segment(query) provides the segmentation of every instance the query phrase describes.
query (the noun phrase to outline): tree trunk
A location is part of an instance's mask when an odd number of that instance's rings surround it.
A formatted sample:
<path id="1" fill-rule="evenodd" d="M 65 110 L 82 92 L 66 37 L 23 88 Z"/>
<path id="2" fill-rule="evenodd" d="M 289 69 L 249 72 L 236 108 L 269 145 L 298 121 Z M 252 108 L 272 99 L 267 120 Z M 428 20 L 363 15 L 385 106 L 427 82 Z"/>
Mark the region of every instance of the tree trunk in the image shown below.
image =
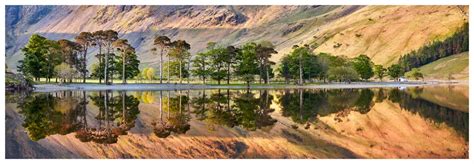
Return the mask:
<path id="1" fill-rule="evenodd" d="M 170 83 L 170 58 L 168 55 L 167 62 L 168 63 L 167 66 L 168 70 L 167 68 L 167 75 L 168 73 L 167 78 L 167 83 Z"/>
<path id="2" fill-rule="evenodd" d="M 180 59 L 179 64 L 179 83 L 182 84 L 182 62 Z"/>
<path id="3" fill-rule="evenodd" d="M 102 47 L 99 43 L 99 66 L 102 65 L 103 60 L 102 53 Z M 102 82 L 102 76 L 99 76 L 99 84 L 103 83 Z"/>
<path id="4" fill-rule="evenodd" d="M 122 83 L 125 84 L 126 84 L 126 80 L 125 75 L 126 75 L 125 70 L 125 66 L 126 58 L 125 54 L 122 54 Z"/>
<path id="5" fill-rule="evenodd" d="M 104 66 L 104 80 L 106 85 L 109 85 L 108 71 L 108 67 L 109 59 L 108 61 L 109 54 L 109 50 L 107 50 L 107 54 L 106 52 L 104 63 L 105 61 Z"/>
<path id="6" fill-rule="evenodd" d="M 227 84 L 230 84 L 230 64 L 228 64 L 227 67 Z"/>
<path id="7" fill-rule="evenodd" d="M 86 83 L 87 65 L 87 58 L 86 60 L 87 56 L 86 58 L 87 54 L 87 48 L 84 49 L 83 62 L 83 68 L 82 72 L 83 78 L 83 83 Z"/>
<path id="8" fill-rule="evenodd" d="M 187 82 L 189 85 L 190 81 L 191 74 L 190 71 L 190 66 L 191 62 L 192 61 L 188 60 L 187 69 L 188 73 Z"/>
<path id="9" fill-rule="evenodd" d="M 160 69 L 159 67 L 160 71 L 160 84 L 162 84 L 162 76 L 163 72 L 162 74 L 163 69 L 162 71 L 162 67 L 163 61 L 162 63 L 163 59 L 163 48 L 161 49 L 160 60 Z"/>
<path id="10" fill-rule="evenodd" d="M 299 59 L 300 57 L 299 62 L 299 85 L 303 85 L 303 72 L 302 59 L 302 55 L 300 52 Z"/>

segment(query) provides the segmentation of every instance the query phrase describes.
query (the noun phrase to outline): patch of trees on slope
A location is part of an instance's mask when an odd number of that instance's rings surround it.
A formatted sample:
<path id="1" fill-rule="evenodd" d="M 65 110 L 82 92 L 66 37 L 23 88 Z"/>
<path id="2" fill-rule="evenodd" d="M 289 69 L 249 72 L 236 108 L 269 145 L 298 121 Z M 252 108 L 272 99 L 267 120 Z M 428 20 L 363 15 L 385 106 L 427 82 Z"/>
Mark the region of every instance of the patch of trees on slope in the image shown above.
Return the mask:
<path id="1" fill-rule="evenodd" d="M 404 55 L 399 59 L 398 63 L 404 71 L 409 71 L 414 68 L 420 67 L 442 58 L 452 55 L 467 51 L 469 51 L 469 26 L 466 22 L 462 27 L 457 30 L 453 35 L 442 41 L 437 40 L 416 50 L 410 52 Z"/>

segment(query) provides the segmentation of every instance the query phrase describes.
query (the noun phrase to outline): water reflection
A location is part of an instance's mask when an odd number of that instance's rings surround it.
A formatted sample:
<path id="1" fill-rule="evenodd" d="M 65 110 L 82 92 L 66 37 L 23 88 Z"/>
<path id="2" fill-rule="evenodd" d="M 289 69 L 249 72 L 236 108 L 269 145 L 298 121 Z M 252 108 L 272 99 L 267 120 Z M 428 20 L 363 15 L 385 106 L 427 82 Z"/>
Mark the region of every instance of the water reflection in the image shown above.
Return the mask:
<path id="1" fill-rule="evenodd" d="M 157 113 L 152 122 L 144 127 L 160 138 L 166 138 L 172 135 L 178 136 L 186 134 L 193 126 L 190 121 L 194 120 L 204 123 L 209 131 L 214 131 L 218 128 L 236 128 L 248 131 L 256 131 L 267 127 L 272 128 L 278 121 L 271 115 L 280 115 L 289 119 L 295 124 L 294 129 L 301 125 L 306 129 L 317 124 L 320 118 L 335 114 L 334 120 L 340 122 L 352 112 L 357 112 L 363 115 L 369 113 L 376 103 L 388 101 L 398 104 L 401 108 L 437 124 L 444 123 L 468 140 L 468 113 L 455 110 L 428 101 L 416 96 L 424 91 L 420 88 L 401 90 L 395 89 L 335 89 L 301 90 L 255 90 L 251 91 L 239 90 L 195 90 L 141 92 L 109 91 L 88 92 L 82 91 L 68 91 L 48 93 L 35 93 L 27 96 L 22 102 L 18 102 L 19 113 L 23 116 L 23 126 L 32 141 L 38 141 L 52 135 L 61 135 L 72 134 L 82 142 L 92 142 L 106 144 L 116 143 L 121 135 L 127 135 L 130 130 L 135 128 L 141 111 L 139 104 L 150 104 Z M 277 105 L 281 111 L 274 112 Z"/>
<path id="2" fill-rule="evenodd" d="M 444 123 L 450 127 L 454 128 L 458 133 L 462 135 L 467 142 L 469 139 L 469 114 L 461 111 L 451 109 L 447 107 L 441 106 L 421 98 L 422 97 L 417 96 L 423 92 L 423 88 L 414 88 L 409 92 L 405 92 L 395 89 L 390 90 L 389 95 L 389 99 L 393 102 L 398 103 L 402 109 L 421 116 L 426 119 L 435 123 L 440 124 Z"/>
<path id="3" fill-rule="evenodd" d="M 282 108 L 282 115 L 291 118 L 293 122 L 300 124 L 305 124 L 306 129 L 310 128 L 311 124 L 317 122 L 318 117 L 323 117 L 334 113 L 338 113 L 336 120 L 342 121 L 341 117 L 347 116 L 348 112 L 352 111 L 356 111 L 362 114 L 368 113 L 374 104 L 373 98 L 375 93 L 369 89 L 333 89 L 331 90 L 286 90 L 280 95 L 278 99 Z"/>

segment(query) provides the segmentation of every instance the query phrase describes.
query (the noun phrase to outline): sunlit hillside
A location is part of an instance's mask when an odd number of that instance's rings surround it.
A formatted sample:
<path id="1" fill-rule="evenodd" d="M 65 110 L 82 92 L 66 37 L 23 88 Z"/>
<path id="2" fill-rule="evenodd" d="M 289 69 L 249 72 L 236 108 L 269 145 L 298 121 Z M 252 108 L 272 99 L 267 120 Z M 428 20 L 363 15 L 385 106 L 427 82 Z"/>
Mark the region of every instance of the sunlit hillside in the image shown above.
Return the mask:
<path id="1" fill-rule="evenodd" d="M 365 54 L 372 58 L 375 63 L 388 65 L 396 61 L 398 57 L 409 51 L 416 49 L 429 42 L 447 37 L 463 24 L 466 18 L 467 7 L 447 6 L 20 6 L 7 6 L 6 27 L 6 57 L 9 68 L 14 68 L 23 57 L 19 49 L 26 44 L 29 37 L 34 33 L 39 33 L 51 39 L 67 38 L 72 39 L 81 31 L 92 31 L 108 29 L 116 30 L 136 48 L 143 67 L 148 65 L 157 66 L 158 58 L 150 51 L 153 38 L 157 34 L 170 36 L 173 40 L 183 39 L 191 44 L 191 54 L 204 50 L 207 42 L 214 41 L 221 45 L 240 45 L 249 41 L 269 40 L 274 43 L 279 53 L 270 59 L 276 62 L 296 44 L 308 44 L 318 47 L 315 52 L 326 52 L 336 55 L 345 55 L 351 57 L 361 54 Z M 91 53 L 88 59 L 89 66 L 97 60 Z"/>
<path id="2" fill-rule="evenodd" d="M 460 54 L 449 56 L 431 63 L 423 66 L 419 68 L 420 72 L 424 75 L 425 80 L 436 79 L 440 79 L 449 80 L 447 79 L 456 80 L 468 80 L 469 74 L 469 52 L 465 52 Z M 406 73 L 408 76 L 413 72 L 411 71 Z"/>

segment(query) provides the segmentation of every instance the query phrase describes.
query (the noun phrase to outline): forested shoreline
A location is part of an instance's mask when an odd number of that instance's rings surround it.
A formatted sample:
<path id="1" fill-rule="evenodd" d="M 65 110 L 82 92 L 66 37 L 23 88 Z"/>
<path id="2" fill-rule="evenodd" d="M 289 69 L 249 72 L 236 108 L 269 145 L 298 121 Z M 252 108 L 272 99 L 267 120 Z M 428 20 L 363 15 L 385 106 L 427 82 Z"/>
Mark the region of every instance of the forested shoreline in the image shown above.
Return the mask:
<path id="1" fill-rule="evenodd" d="M 265 40 L 245 43 L 241 45 L 223 45 L 217 42 L 208 42 L 206 49 L 195 54 L 190 53 L 191 45 L 184 40 L 172 40 L 168 37 L 163 35 L 155 36 L 154 43 L 150 49 L 160 61 L 157 71 L 154 67 L 146 67 L 139 69 L 140 61 L 134 47 L 125 39 L 119 38 L 118 32 L 111 30 L 79 33 L 73 40 L 62 39 L 58 40 L 50 40 L 38 34 L 32 35 L 28 43 L 22 50 L 25 56 L 18 67 L 18 71 L 27 78 L 38 82 L 44 77 L 49 84 L 53 78 L 55 83 L 72 83 L 74 79 L 81 79 L 82 83 L 86 83 L 86 79 L 98 79 L 99 84 L 112 84 L 114 79 L 120 79 L 122 84 L 127 84 L 127 79 L 142 80 L 159 80 L 159 83 L 178 83 L 182 84 L 184 80 L 195 83 L 199 81 L 204 84 L 214 80 L 219 86 L 223 81 L 227 84 L 237 81 L 244 81 L 249 88 L 253 81 L 269 85 L 272 81 L 278 81 L 287 84 L 294 84 L 338 82 L 366 81 L 379 79 L 381 82 L 386 76 L 395 81 L 406 72 L 441 58 L 468 50 L 468 24 L 466 23 L 451 36 L 443 41 L 436 41 L 402 56 L 397 63 L 387 67 L 374 64 L 368 56 L 363 54 L 353 58 L 348 58 L 344 56 L 335 56 L 324 52 L 314 53 L 314 47 L 306 45 L 293 45 L 291 52 L 284 54 L 278 65 L 269 59 L 277 52 L 273 43 Z M 93 49 L 98 51 L 94 56 L 98 61 L 92 64 L 91 69 L 87 69 L 89 62 L 86 57 L 91 55 Z M 423 78 L 423 74 L 415 70 L 412 75 L 417 79 Z"/>

